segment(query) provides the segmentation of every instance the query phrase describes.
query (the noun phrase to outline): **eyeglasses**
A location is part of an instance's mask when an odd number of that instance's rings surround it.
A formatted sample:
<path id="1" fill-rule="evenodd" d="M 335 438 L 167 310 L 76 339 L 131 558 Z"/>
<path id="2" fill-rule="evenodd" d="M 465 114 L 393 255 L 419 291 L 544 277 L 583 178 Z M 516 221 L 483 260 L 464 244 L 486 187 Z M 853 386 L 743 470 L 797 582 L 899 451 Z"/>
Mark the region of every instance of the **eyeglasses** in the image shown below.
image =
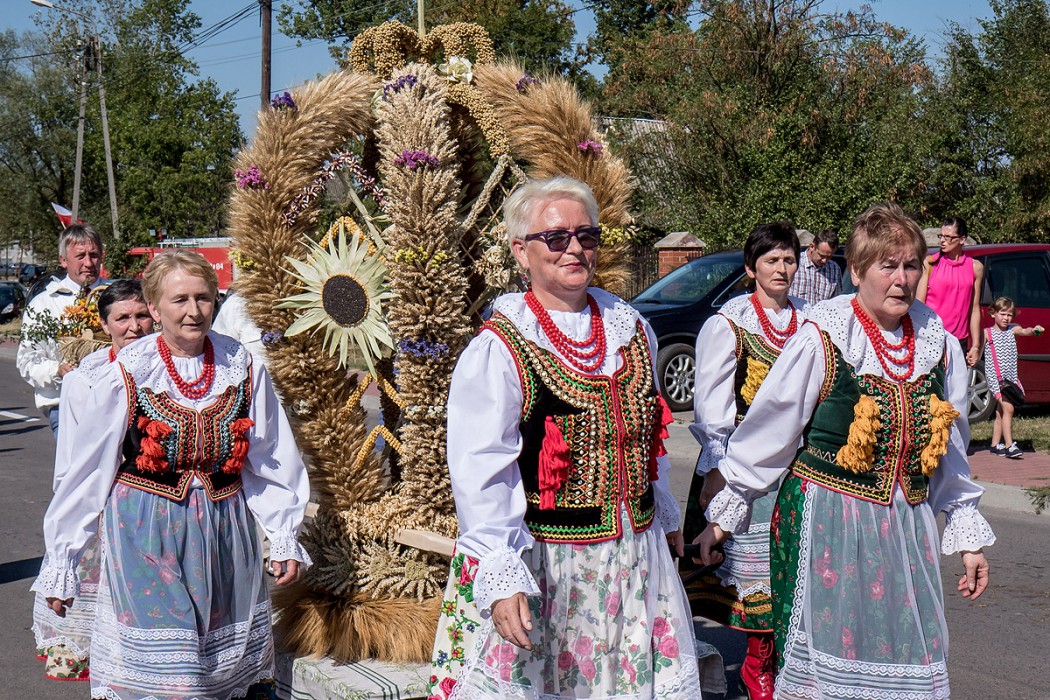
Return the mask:
<path id="1" fill-rule="evenodd" d="M 961 240 L 965 238 L 965 236 L 957 235 L 938 234 L 937 238 L 941 240 L 947 240 L 945 241 L 956 240 Z"/>
<path id="2" fill-rule="evenodd" d="M 583 249 L 590 250 L 598 247 L 601 239 L 601 227 L 588 226 L 579 228 L 574 231 L 563 229 L 554 229 L 526 235 L 524 241 L 542 240 L 551 252 L 564 252 L 569 246 L 572 238 L 575 237 Z"/>

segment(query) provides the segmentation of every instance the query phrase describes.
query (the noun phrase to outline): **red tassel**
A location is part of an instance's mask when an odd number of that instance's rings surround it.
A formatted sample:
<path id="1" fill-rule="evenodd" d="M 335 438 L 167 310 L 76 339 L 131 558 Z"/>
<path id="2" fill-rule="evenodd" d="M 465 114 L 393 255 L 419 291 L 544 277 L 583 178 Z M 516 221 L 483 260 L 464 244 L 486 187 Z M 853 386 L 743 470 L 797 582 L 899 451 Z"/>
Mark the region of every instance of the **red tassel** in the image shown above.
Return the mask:
<path id="1" fill-rule="evenodd" d="M 249 442 L 245 436 L 248 430 L 254 426 L 254 422 L 248 418 L 240 418 L 232 422 L 230 426 L 230 432 L 234 437 L 231 455 L 223 465 L 222 470 L 226 473 L 232 474 L 237 473 L 243 468 L 244 462 L 248 454 Z"/>
<path id="2" fill-rule="evenodd" d="M 172 433 L 174 429 L 161 421 L 152 420 L 145 416 L 140 416 L 136 424 L 143 434 L 140 444 L 141 454 L 136 457 L 136 465 L 141 471 L 145 471 L 158 473 L 166 470 L 169 464 L 165 458 L 166 453 L 159 441 Z"/>
<path id="3" fill-rule="evenodd" d="M 555 494 L 567 481 L 569 467 L 571 463 L 570 450 L 560 430 L 552 416 L 548 416 L 545 420 L 545 434 L 539 457 L 540 510 L 553 510 L 555 506 Z"/>
<path id="4" fill-rule="evenodd" d="M 658 464 L 657 459 L 668 454 L 664 442 L 669 436 L 667 426 L 672 423 L 674 419 L 671 411 L 662 396 L 657 396 L 658 406 L 658 416 L 654 425 L 650 449 L 649 468 L 649 475 L 650 481 L 658 481 Z"/>

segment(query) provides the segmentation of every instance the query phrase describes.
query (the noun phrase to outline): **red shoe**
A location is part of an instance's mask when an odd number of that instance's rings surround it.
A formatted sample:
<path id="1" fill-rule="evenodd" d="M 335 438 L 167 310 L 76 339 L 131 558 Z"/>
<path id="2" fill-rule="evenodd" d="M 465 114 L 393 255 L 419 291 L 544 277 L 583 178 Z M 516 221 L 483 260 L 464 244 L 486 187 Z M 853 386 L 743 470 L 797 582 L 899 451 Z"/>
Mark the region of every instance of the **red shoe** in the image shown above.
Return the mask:
<path id="1" fill-rule="evenodd" d="M 773 700 L 774 695 L 775 663 L 775 650 L 773 636 L 769 634 L 748 634 L 748 642 L 747 653 L 741 669 L 741 682 L 747 694 L 749 700 Z"/>

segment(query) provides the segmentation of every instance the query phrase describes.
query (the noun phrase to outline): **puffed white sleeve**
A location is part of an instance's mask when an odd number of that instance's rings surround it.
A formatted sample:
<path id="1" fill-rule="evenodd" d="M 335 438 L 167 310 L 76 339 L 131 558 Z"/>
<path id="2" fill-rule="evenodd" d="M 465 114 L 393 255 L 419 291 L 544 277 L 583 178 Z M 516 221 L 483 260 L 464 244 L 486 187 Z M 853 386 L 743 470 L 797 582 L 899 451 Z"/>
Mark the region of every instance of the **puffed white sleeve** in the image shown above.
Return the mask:
<path id="1" fill-rule="evenodd" d="M 526 499 L 517 460 L 522 448 L 522 440 L 519 428 L 523 397 L 518 371 L 508 349 L 494 333 L 484 330 L 463 351 L 452 374 L 448 402 L 447 456 L 460 531 L 456 550 L 479 560 L 474 584 L 474 598 L 480 614 L 487 618 L 494 602 L 521 592 L 531 596 L 539 594 L 538 585 L 521 559 L 521 552 L 532 547 L 535 543 L 525 524 Z"/>
<path id="2" fill-rule="evenodd" d="M 58 345 L 52 340 L 33 342 L 23 342 L 19 344 L 16 353 L 16 366 L 21 377 L 36 390 L 54 390 L 58 388 L 61 382 L 58 372 L 61 361 Z"/>
<path id="3" fill-rule="evenodd" d="M 697 336 L 695 353 L 696 365 L 694 388 L 694 420 L 689 430 L 701 445 L 701 453 L 695 469 L 698 474 L 704 474 L 716 468 L 725 456 L 726 445 L 735 426 L 736 407 L 733 382 L 736 365 L 736 339 L 729 321 L 720 315 L 714 315 L 706 321 Z"/>
<path id="4" fill-rule="evenodd" d="M 248 506 L 262 527 L 270 541 L 270 558 L 274 561 L 297 560 L 307 567 L 313 562 L 298 540 L 298 536 L 310 495 L 308 474 L 300 455 L 287 418 L 274 391 L 268 371 L 261 363 L 252 362 L 253 395 L 249 415 L 254 424 L 248 431 L 249 449 L 245 466 L 241 473 L 242 485 Z"/>
<path id="5" fill-rule="evenodd" d="M 59 430 L 57 436 L 56 454 L 53 481 L 53 492 L 57 492 L 61 481 L 67 472 L 73 459 L 77 441 L 76 427 L 83 417 L 90 398 L 91 387 L 80 371 L 74 370 L 63 377 L 59 405 Z"/>
<path id="6" fill-rule="evenodd" d="M 963 551 L 974 551 L 993 544 L 996 538 L 989 523 L 979 512 L 977 507 L 984 489 L 970 478 L 970 471 L 966 452 L 970 436 L 968 417 L 969 403 L 968 370 L 960 342 L 949 334 L 946 339 L 947 365 L 945 379 L 945 395 L 960 414 L 952 425 L 946 454 L 941 459 L 938 467 L 931 476 L 929 501 L 934 513 L 945 512 L 946 524 L 942 538 L 942 553 L 947 554 Z"/>
<path id="7" fill-rule="evenodd" d="M 745 419 L 735 430 L 729 440 L 725 457 L 718 467 L 726 481 L 726 487 L 710 500 L 706 513 L 708 521 L 717 524 L 724 530 L 738 534 L 746 532 L 750 521 L 750 503 L 757 497 L 772 490 L 789 467 L 798 449 L 803 431 L 814 411 L 827 370 L 821 346 L 819 331 L 814 324 L 806 324 L 787 343 L 759 389 Z"/>
<path id="8" fill-rule="evenodd" d="M 657 457 L 657 478 L 653 483 L 655 507 L 655 518 L 666 534 L 680 529 L 682 518 L 680 506 L 671 491 L 669 479 L 671 468 L 670 457 L 666 454 Z M 660 393 L 659 375 L 656 369 L 656 353 L 651 351 L 658 347 L 656 336 L 650 325 L 643 319 L 642 321 L 653 360 L 653 374 L 656 391 Z"/>
<path id="9" fill-rule="evenodd" d="M 106 503 L 119 466 L 121 451 L 129 415 L 127 390 L 118 364 L 113 363 L 86 395 L 82 415 L 69 426 L 61 426 L 74 447 L 66 452 L 68 460 L 44 519 L 44 534 L 46 551 L 41 571 L 31 589 L 45 596 L 66 599 L 79 595 L 79 581 L 76 571 L 81 551 L 88 541 L 97 534 L 98 519 Z M 64 458 L 60 451 L 56 458 Z"/>

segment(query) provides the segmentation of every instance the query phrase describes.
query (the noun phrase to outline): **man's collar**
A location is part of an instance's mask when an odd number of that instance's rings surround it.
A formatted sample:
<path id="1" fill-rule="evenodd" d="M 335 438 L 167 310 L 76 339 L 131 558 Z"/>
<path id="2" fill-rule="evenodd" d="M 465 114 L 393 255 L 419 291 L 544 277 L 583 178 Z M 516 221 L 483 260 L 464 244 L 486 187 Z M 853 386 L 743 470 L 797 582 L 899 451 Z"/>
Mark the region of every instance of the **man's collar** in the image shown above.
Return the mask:
<path id="1" fill-rule="evenodd" d="M 80 292 L 81 286 L 74 282 L 68 274 L 65 277 L 59 280 L 51 292 L 54 293 L 61 289 L 76 294 Z M 100 277 L 88 287 L 93 289 L 101 284 L 105 284 L 107 281 Z"/>

